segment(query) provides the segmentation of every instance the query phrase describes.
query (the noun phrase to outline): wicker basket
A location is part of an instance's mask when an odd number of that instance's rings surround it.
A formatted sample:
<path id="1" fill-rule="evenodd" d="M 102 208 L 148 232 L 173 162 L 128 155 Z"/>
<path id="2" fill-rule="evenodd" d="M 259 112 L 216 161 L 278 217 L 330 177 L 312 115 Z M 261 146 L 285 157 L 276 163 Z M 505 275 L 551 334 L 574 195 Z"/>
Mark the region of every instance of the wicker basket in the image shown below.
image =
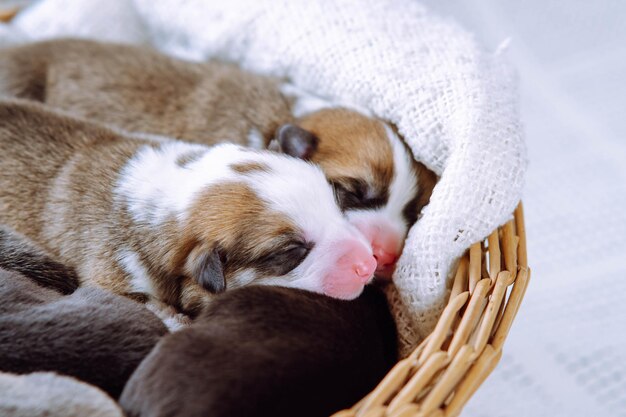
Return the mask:
<path id="1" fill-rule="evenodd" d="M 527 264 L 527 257 L 523 209 L 521 203 L 514 213 L 514 219 L 494 231 L 485 241 L 474 244 L 462 258 L 458 265 L 449 300 L 434 330 L 409 356 L 398 363 L 372 392 L 352 408 L 336 413 L 332 417 L 406 417 L 457 416 L 471 396 L 494 369 L 502 355 L 502 347 L 518 310 L 531 274 Z"/>

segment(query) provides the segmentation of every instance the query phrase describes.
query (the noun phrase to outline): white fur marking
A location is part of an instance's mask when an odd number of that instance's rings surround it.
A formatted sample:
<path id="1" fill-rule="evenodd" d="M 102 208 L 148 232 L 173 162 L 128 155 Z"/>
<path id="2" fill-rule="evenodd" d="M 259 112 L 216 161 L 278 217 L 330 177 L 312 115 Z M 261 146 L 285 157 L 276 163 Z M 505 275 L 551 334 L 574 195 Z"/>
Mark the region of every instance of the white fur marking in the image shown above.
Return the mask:
<path id="1" fill-rule="evenodd" d="M 383 211 L 392 218 L 394 222 L 400 222 L 404 225 L 405 221 L 403 215 L 403 211 L 405 207 L 413 198 L 417 192 L 417 177 L 413 165 L 412 156 L 407 150 L 401 140 L 392 130 L 389 126 L 385 125 L 385 130 L 391 143 L 393 152 L 394 176 L 389 189 L 389 197 L 388 202 Z"/>
<path id="2" fill-rule="evenodd" d="M 385 131 L 392 147 L 394 175 L 391 183 L 389 186 L 389 195 L 387 203 L 382 208 L 374 209 L 350 210 L 345 213 L 351 222 L 359 222 L 372 224 L 376 224 L 383 220 L 393 227 L 394 231 L 403 237 L 408 233 L 408 227 L 402 211 L 415 195 L 417 191 L 417 177 L 412 164 L 412 156 L 407 150 L 398 136 L 394 133 L 390 127 L 385 124 Z"/>
<path id="3" fill-rule="evenodd" d="M 236 178 L 229 165 L 244 158 L 244 153 L 239 146 L 228 144 L 222 144 L 209 148 L 205 146 L 172 141 L 157 147 L 147 145 L 141 148 L 122 170 L 115 192 L 118 198 L 127 203 L 134 220 L 138 222 L 145 222 L 156 226 L 162 223 L 169 216 L 184 217 L 187 209 L 192 203 L 197 193 L 208 186 L 222 181 Z M 181 167 L 176 161 L 194 151 L 206 151 L 202 157 Z"/>
<path id="4" fill-rule="evenodd" d="M 294 287 L 320 292 L 322 279 L 335 267 L 338 255 L 335 243 L 343 240 L 360 241 L 364 248 L 371 253 L 371 246 L 365 237 L 351 224 L 345 219 L 336 202 L 332 189 L 318 166 L 293 158 L 278 154 L 265 152 L 257 154 L 259 162 L 268 164 L 270 171 L 259 171 L 247 176 L 246 182 L 271 209 L 287 216 L 302 232 L 304 238 L 316 244 L 310 253 L 299 266 L 289 273 L 280 277 L 257 277 L 254 282 L 258 284 L 278 285 Z"/>
<path id="5" fill-rule="evenodd" d="M 251 284 L 257 277 L 256 272 L 252 269 L 246 269 L 237 273 L 231 277 L 228 281 L 228 289 L 233 289 L 242 287 Z"/>
<path id="6" fill-rule="evenodd" d="M 145 306 L 161 320 L 170 332 L 178 331 L 191 324 L 191 319 L 187 316 L 181 313 L 179 313 L 172 307 L 154 299 L 147 302 Z"/>
<path id="7" fill-rule="evenodd" d="M 123 249 L 118 252 L 118 262 L 125 272 L 130 276 L 129 282 L 133 291 L 151 296 L 156 296 L 156 291 L 154 287 L 153 282 L 147 270 L 135 252 L 127 249 Z"/>
<path id="8" fill-rule="evenodd" d="M 263 136 L 259 130 L 253 127 L 248 133 L 247 137 L 248 141 L 248 147 L 253 148 L 251 149 L 261 150 L 265 148 L 265 140 Z"/>

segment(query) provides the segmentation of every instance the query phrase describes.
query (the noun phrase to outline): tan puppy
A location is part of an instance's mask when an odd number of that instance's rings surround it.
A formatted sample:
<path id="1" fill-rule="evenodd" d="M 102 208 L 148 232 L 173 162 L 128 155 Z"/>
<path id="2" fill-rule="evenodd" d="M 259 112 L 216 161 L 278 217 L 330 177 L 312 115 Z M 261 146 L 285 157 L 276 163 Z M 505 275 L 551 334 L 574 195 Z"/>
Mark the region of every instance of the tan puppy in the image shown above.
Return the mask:
<path id="1" fill-rule="evenodd" d="M 355 298 L 371 278 L 376 267 L 371 248 L 361 233 L 345 219 L 336 204 L 332 189 L 319 168 L 298 159 L 266 151 L 253 151 L 230 143 L 211 147 L 177 141 L 130 138 L 100 127 L 52 112 L 40 105 L 16 101 L 0 103 L 0 221 L 40 244 L 65 264 L 75 269 L 81 280 L 94 283 L 123 295 L 159 300 L 191 315 L 197 314 L 210 299 L 210 294 L 252 283 L 271 284 L 302 288 L 338 298 Z"/>
<path id="2" fill-rule="evenodd" d="M 55 40 L 24 45 L 0 51 L 0 92 L 18 97 L 40 101 L 88 119 L 109 124 L 128 131 L 155 134 L 206 144 L 213 144 L 226 141 L 263 149 L 282 124 L 293 120 L 288 99 L 279 91 L 277 80 L 252 75 L 223 62 L 193 63 L 169 58 L 151 49 L 81 40 Z"/>
<path id="3" fill-rule="evenodd" d="M 409 227 L 414 223 L 421 208 L 428 202 L 436 177 L 414 158 L 393 130 L 380 121 L 344 108 L 335 108 L 329 103 L 303 94 L 293 87 L 278 80 L 247 73 L 231 65 L 218 62 L 194 63 L 176 60 L 145 48 L 76 40 L 58 40 L 25 45 L 0 51 L 0 92 L 47 103 L 81 116 L 109 124 L 128 131 L 165 135 L 206 144 L 229 141 L 257 148 L 268 147 L 318 164 L 336 190 L 341 207 L 352 222 L 370 239 L 378 264 L 377 276 L 390 277 Z"/>

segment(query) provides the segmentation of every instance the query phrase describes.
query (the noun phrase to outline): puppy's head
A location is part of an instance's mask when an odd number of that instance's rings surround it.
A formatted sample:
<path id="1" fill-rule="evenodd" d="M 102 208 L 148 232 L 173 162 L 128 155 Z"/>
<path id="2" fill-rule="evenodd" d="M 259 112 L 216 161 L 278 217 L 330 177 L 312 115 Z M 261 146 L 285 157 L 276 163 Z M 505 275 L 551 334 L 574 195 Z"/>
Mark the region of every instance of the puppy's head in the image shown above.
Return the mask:
<path id="1" fill-rule="evenodd" d="M 408 228 L 416 221 L 418 213 L 428 201 L 436 180 L 435 175 L 421 164 L 415 161 L 410 151 L 393 130 L 382 122 L 351 110 L 339 108 L 317 110 L 300 118 L 296 125 L 285 125 L 278 130 L 276 139 L 269 148 L 311 161 L 321 167 L 334 188 L 341 208 L 350 220 L 369 240 L 378 263 L 376 275 L 382 278 L 390 278 L 394 270 L 395 262 L 400 255 Z"/>
<path id="2" fill-rule="evenodd" d="M 183 213 L 185 243 L 184 272 L 210 291 L 216 292 L 253 283 L 278 285 L 301 288 L 343 299 L 351 299 L 358 296 L 372 277 L 377 265 L 369 243 L 359 230 L 346 220 L 337 205 L 332 188 L 319 168 L 296 158 L 265 151 L 254 151 L 226 144 L 217 146 L 202 156 L 186 163 L 185 168 L 198 173 L 200 178 L 212 178 L 195 193 L 190 205 Z"/>

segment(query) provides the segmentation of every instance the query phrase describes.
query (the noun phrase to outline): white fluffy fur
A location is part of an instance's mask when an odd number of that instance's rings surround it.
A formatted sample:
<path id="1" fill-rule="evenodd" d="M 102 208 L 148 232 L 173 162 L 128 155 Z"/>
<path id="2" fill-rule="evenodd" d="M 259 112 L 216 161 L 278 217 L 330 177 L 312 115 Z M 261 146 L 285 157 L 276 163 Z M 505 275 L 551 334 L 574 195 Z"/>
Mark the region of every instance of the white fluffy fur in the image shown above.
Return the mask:
<path id="1" fill-rule="evenodd" d="M 251 148 L 255 149 L 260 150 L 265 148 L 265 143 L 264 138 L 260 131 L 256 128 L 252 128 L 248 133 L 247 137 L 248 141 L 248 146 Z"/>
<path id="2" fill-rule="evenodd" d="M 335 202 L 334 195 L 323 173 L 318 167 L 295 158 L 268 152 L 254 152 L 233 144 L 222 144 L 210 147 L 173 141 L 157 147 L 146 145 L 128 162 L 121 175 L 116 190 L 117 198 L 127 202 L 135 221 L 158 225 L 171 215 L 183 219 L 198 192 L 213 184 L 229 181 L 246 182 L 273 209 L 284 213 L 293 221 L 305 230 L 310 230 L 314 237 L 320 237 L 319 229 L 327 229 L 325 221 L 337 223 L 342 216 Z M 246 162 L 258 162 L 266 164 L 271 168 L 269 172 L 256 172 L 244 175 L 238 174 L 231 169 L 231 165 Z M 204 156 L 181 167 L 177 162 L 182 157 L 195 152 L 204 152 Z"/>
<path id="3" fill-rule="evenodd" d="M 127 249 L 123 249 L 118 252 L 118 262 L 120 265 L 130 278 L 130 285 L 133 291 L 155 297 L 157 294 L 147 269 L 143 264 L 136 253 Z"/>
<path id="4" fill-rule="evenodd" d="M 258 277 L 255 271 L 251 269 L 245 269 L 237 273 L 229 280 L 228 285 L 228 289 L 233 289 L 242 287 L 250 284 Z"/>
<path id="5" fill-rule="evenodd" d="M 239 147 L 227 144 L 217 145 L 209 150 L 205 146 L 173 141 L 157 147 L 146 145 L 128 162 L 121 174 L 116 189 L 117 200 L 127 203 L 134 220 L 157 226 L 170 216 L 184 216 L 186 210 L 193 201 L 195 195 L 198 191 L 211 184 L 231 178 L 233 174 L 228 165 L 237 160 L 240 153 Z M 199 160 L 182 167 L 176 161 L 192 152 L 206 152 L 205 156 Z"/>
<path id="6" fill-rule="evenodd" d="M 249 182 L 263 200 L 269 203 L 272 208 L 285 214 L 304 231 L 306 239 L 316 244 L 304 261 L 287 276 L 282 278 L 272 278 L 259 281 L 265 283 L 273 283 L 307 289 L 313 291 L 320 291 L 319 277 L 323 276 L 333 267 L 335 259 L 341 254 L 337 252 L 336 243 L 345 239 L 358 240 L 371 253 L 371 247 L 363 235 L 353 226 L 346 221 L 336 203 L 334 195 L 321 169 L 314 165 L 305 162 L 309 169 L 305 170 L 298 168 L 303 164 L 302 160 L 271 153 L 263 153 L 263 161 L 271 165 L 272 173 L 261 172 L 251 177 Z"/>
<path id="7" fill-rule="evenodd" d="M 176 311 L 176 309 L 155 299 L 151 299 L 144 305 L 151 311 L 161 320 L 170 332 L 173 332 L 181 330 L 192 322 L 189 317 Z"/>
<path id="8" fill-rule="evenodd" d="M 412 157 L 400 139 L 392 130 L 389 126 L 385 125 L 385 130 L 392 146 L 394 169 L 394 176 L 391 184 L 389 188 L 389 196 L 388 201 L 382 210 L 383 214 L 388 218 L 392 220 L 393 224 L 403 228 L 402 236 L 406 235 L 406 229 L 405 220 L 403 217 L 403 210 L 415 194 L 417 190 L 417 177 L 413 167 Z"/>
<path id="9" fill-rule="evenodd" d="M 403 210 L 415 194 L 417 186 L 417 177 L 412 165 L 411 155 L 402 143 L 399 137 L 385 124 L 385 131 L 392 147 L 394 168 L 394 175 L 391 183 L 389 186 L 389 195 L 387 203 L 383 207 L 375 209 L 351 210 L 347 211 L 346 214 L 350 221 L 357 223 L 371 223 L 376 224 L 380 219 L 391 226 L 398 236 L 405 236 L 407 232 L 407 228 L 406 221 L 403 216 Z"/>

